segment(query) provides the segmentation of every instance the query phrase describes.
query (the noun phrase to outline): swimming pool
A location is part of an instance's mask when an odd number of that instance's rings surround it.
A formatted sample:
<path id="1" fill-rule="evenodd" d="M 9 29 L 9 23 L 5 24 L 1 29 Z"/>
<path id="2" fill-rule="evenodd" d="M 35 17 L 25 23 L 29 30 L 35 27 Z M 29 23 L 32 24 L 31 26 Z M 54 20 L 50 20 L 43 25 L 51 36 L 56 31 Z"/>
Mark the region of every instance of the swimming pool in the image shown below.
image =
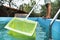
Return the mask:
<path id="1" fill-rule="evenodd" d="M 44 19 L 40 17 L 31 17 L 27 19 L 32 20 L 33 20 L 38 22 L 41 27 L 43 28 L 42 33 L 46 32 L 46 35 L 47 39 L 38 39 L 38 35 L 39 31 L 36 30 L 37 35 L 36 36 L 36 40 L 48 40 L 49 36 L 48 38 L 48 33 L 49 25 L 52 19 Z M 3 40 L 18 40 L 16 39 L 15 39 L 7 35 L 8 30 L 3 27 L 14 17 L 0 17 L 0 39 Z M 59 31 L 60 27 L 60 20 L 57 19 L 52 26 L 52 36 L 53 40 L 60 40 L 60 29 Z"/>

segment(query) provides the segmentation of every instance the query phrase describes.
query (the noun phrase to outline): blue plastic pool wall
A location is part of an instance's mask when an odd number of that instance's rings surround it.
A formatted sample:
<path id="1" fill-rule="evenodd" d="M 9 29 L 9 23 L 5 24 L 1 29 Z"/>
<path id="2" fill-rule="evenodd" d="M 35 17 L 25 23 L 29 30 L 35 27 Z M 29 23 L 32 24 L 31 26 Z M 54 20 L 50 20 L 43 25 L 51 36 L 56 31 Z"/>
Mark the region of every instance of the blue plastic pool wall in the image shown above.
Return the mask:
<path id="1" fill-rule="evenodd" d="M 0 38 L 1 40 L 17 40 L 12 38 L 12 37 L 10 37 L 7 35 L 7 30 L 6 29 L 4 29 L 4 26 L 12 19 L 12 17 L 0 17 L 0 21 L 1 23 L 0 24 L 2 24 L 0 25 Z M 31 20 L 38 21 L 39 25 L 37 28 L 39 28 L 39 26 L 42 27 L 42 33 L 44 33 L 45 32 L 46 33 L 46 38 L 45 39 L 42 39 L 42 40 L 48 40 L 49 37 L 48 34 L 49 25 L 51 20 L 45 19 L 39 17 L 31 17 L 31 18 L 27 18 Z M 60 29 L 60 25 L 59 24 L 60 24 L 60 21 L 55 21 L 52 27 L 52 38 L 53 38 L 53 40 L 60 40 L 60 30 L 59 30 Z M 41 40 L 41 39 L 38 39 L 38 35 L 36 35 L 37 37 L 36 38 L 37 40 Z M 37 34 L 39 33 L 39 30 L 36 30 L 37 32 L 36 32 Z M 3 25 L 2 27 L 1 25 Z M 2 21 L 2 22 L 1 21 Z M 40 38 L 40 37 L 39 37 Z M 7 39 L 8 38 L 8 39 Z"/>
<path id="2" fill-rule="evenodd" d="M 60 40 L 60 19 L 59 21 L 55 21 L 55 22 L 52 27 L 52 38 L 55 40 Z"/>
<path id="3" fill-rule="evenodd" d="M 60 40 L 60 20 L 55 20 L 55 21 L 52 26 L 52 35 L 51 35 L 53 40 Z M 37 19 L 40 21 L 38 21 L 40 24 L 40 26 L 41 24 L 43 28 L 47 28 L 44 30 L 48 33 L 49 25 L 51 21 L 51 20 L 41 18 Z M 51 34 L 49 34 L 49 35 L 50 35 Z M 47 34 L 47 35 L 48 35 L 48 34 Z"/>

